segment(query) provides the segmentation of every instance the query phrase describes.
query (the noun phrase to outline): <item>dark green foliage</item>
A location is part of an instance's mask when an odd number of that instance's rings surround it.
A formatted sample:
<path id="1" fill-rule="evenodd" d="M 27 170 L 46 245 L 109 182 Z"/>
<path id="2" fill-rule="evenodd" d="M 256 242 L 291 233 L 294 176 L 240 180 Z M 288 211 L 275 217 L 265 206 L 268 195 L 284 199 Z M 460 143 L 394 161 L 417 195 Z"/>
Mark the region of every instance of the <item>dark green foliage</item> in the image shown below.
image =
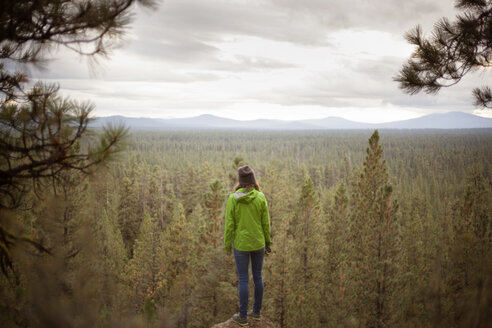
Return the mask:
<path id="1" fill-rule="evenodd" d="M 65 176 L 57 186 L 58 198 L 45 196 L 34 208 L 15 212 L 12 217 L 27 235 L 36 236 L 50 249 L 56 250 L 55 257 L 42 265 L 48 257 L 18 249 L 13 264 L 18 276 L 1 277 L 0 318 L 14 327 L 64 320 L 69 325 L 77 320 L 89 326 L 159 327 L 167 324 L 176 327 L 207 327 L 227 319 L 237 310 L 237 281 L 233 257 L 224 252 L 222 244 L 225 204 L 232 168 L 238 153 L 245 154 L 243 161 L 253 166 L 269 205 L 272 227 L 272 252 L 264 261 L 265 292 L 263 314 L 282 327 L 470 327 L 488 327 L 491 295 L 490 179 L 492 175 L 491 132 L 487 130 L 471 131 L 385 131 L 381 135 L 366 132 L 295 133 L 243 133 L 214 132 L 132 133 L 129 148 L 119 161 L 85 179 L 83 174 Z"/>
<path id="2" fill-rule="evenodd" d="M 121 187 L 121 195 L 118 213 L 118 221 L 120 230 L 129 255 L 133 254 L 134 243 L 138 233 L 143 216 L 142 208 L 139 204 L 138 190 L 136 187 L 137 181 L 132 182 L 127 176 L 122 180 Z"/>
<path id="3" fill-rule="evenodd" d="M 209 185 L 209 191 L 204 194 L 204 207 L 207 213 L 206 219 L 208 228 L 207 229 L 209 237 L 209 240 L 215 248 L 220 243 L 222 236 L 222 231 L 224 230 L 219 228 L 223 225 L 223 209 L 225 196 L 223 188 L 221 182 L 218 180 L 215 181 Z"/>
<path id="4" fill-rule="evenodd" d="M 96 138 L 88 132 L 89 116 L 94 106 L 88 102 L 80 103 L 59 96 L 57 85 L 49 85 L 38 82 L 29 88 L 27 71 L 30 65 L 40 65 L 54 47 L 61 45 L 87 56 L 107 55 L 109 48 L 123 36 L 123 28 L 128 25 L 130 10 L 136 0 L 122 0 L 110 1 L 104 0 L 88 1 L 43 0 L 39 1 L 2 1 L 0 16 L 0 211 L 2 218 L 0 225 L 0 264 L 3 274 L 7 274 L 8 269 L 13 270 L 10 252 L 17 243 L 27 243 L 35 246 L 38 251 L 52 252 L 33 238 L 12 229 L 12 219 L 5 209 L 16 209 L 23 205 L 30 208 L 32 201 L 25 198 L 33 195 L 39 198 L 43 185 L 51 184 L 55 190 L 60 185 L 66 172 L 77 171 L 86 173 L 97 164 L 105 162 L 123 149 L 126 129 L 122 127 L 108 127 Z M 140 1 L 143 5 L 150 6 L 153 1 Z"/>
<path id="5" fill-rule="evenodd" d="M 86 181 L 88 172 L 94 177 L 98 174 L 93 168 L 106 164 L 125 148 L 126 129 L 122 127 L 108 127 L 96 133 L 88 129 L 93 106 L 90 102 L 80 103 L 60 96 L 58 85 L 28 82 L 29 67 L 42 65 L 59 45 L 94 59 L 94 55 L 107 55 L 114 44 L 120 40 L 129 21 L 130 12 L 135 1 L 149 7 L 153 1 L 117 0 L 88 0 L 84 1 L 42 0 L 38 1 L 0 1 L 0 26 L 0 257 L 1 277 L 0 320 L 3 326 L 68 327 L 121 326 L 122 315 L 128 305 L 127 291 L 121 279 L 126 258 L 120 232 L 117 226 L 115 188 L 109 192 L 108 179 Z M 35 247 L 23 247 L 25 243 Z"/>
<path id="6" fill-rule="evenodd" d="M 489 182 L 483 175 L 480 165 L 475 165 L 470 168 L 466 181 L 466 187 L 462 203 L 454 209 L 453 236 L 454 242 L 450 250 L 450 255 L 453 260 L 449 265 L 450 272 L 447 277 L 450 287 L 449 301 L 451 305 L 450 311 L 458 325 L 462 327 L 467 327 L 491 321 L 481 303 L 492 295 L 492 291 L 487 285 L 487 281 L 491 279 L 492 255 L 492 209 L 490 200 L 492 196 Z"/>
<path id="7" fill-rule="evenodd" d="M 150 297 L 146 297 L 142 310 L 142 312 L 147 323 L 147 325 L 150 325 L 154 320 L 156 316 L 156 310 L 154 306 L 153 301 Z"/>
<path id="8" fill-rule="evenodd" d="M 137 2 L 145 6 L 153 6 L 155 1 L 149 0 L 91 0 L 75 1 L 59 0 L 37 0 L 35 1 L 2 1 L 2 11 L 0 15 L 0 39 L 1 45 L 0 58 L 15 60 L 22 63 L 35 64 L 43 60 L 45 55 L 51 48 L 62 45 L 85 55 L 107 55 L 112 48 L 122 35 L 130 20 L 130 10 L 133 4 Z M 0 90 L 12 90 L 12 86 L 19 88 L 19 84 L 11 82 Z M 15 81 L 15 75 L 10 75 Z M 7 92 L 5 94 L 9 96 L 12 94 Z"/>
<path id="9" fill-rule="evenodd" d="M 350 235 L 351 223 L 349 209 L 349 200 L 345 185 L 342 183 L 337 187 L 333 202 L 328 210 L 329 213 L 327 225 L 326 242 L 327 249 L 326 253 L 322 255 L 324 263 L 323 270 L 325 278 L 323 280 L 327 288 L 323 290 L 322 299 L 326 300 L 323 305 L 326 313 L 330 313 L 325 319 L 328 326 L 352 326 L 354 319 L 354 302 L 351 283 L 348 278 L 350 265 L 349 256 L 352 256 L 351 249 L 352 244 Z"/>
<path id="10" fill-rule="evenodd" d="M 363 167 L 363 171 L 354 189 L 352 197 L 352 210 L 353 220 L 350 231 L 350 238 L 353 243 L 353 253 L 348 256 L 352 266 L 350 274 L 352 279 L 356 284 L 354 298 L 356 318 L 363 326 L 372 327 L 384 327 L 392 324 L 394 312 L 393 305 L 397 287 L 395 279 L 397 274 L 396 262 L 399 246 L 399 235 L 397 219 L 397 204 L 392 198 L 392 188 L 388 183 L 388 177 L 385 162 L 382 158 L 382 149 L 379 143 L 379 134 L 377 130 L 369 139 L 369 146 L 366 151 L 367 155 Z"/>
<path id="11" fill-rule="evenodd" d="M 237 292 L 234 285 L 235 281 L 235 271 L 229 269 L 234 268 L 233 255 L 225 253 L 222 239 L 224 231 L 225 193 L 220 180 L 216 180 L 209 185 L 208 189 L 198 188 L 203 193 L 203 206 L 198 207 L 203 209 L 201 216 L 193 216 L 196 220 L 193 228 L 200 227 L 197 247 L 199 259 L 191 270 L 195 273 L 197 278 L 195 287 L 192 292 L 190 313 L 192 317 L 189 319 L 191 327 L 211 326 L 215 323 L 226 320 L 235 310 Z M 198 313 L 202 315 L 193 315 Z"/>
<path id="12" fill-rule="evenodd" d="M 487 327 L 491 326 L 492 282 L 492 229 L 491 216 L 492 140 L 490 130 L 460 131 L 384 131 L 384 140 L 365 131 L 300 133 L 192 132 L 133 133 L 127 152 L 122 152 L 125 128 L 108 128 L 97 136 L 87 129 L 92 104 L 75 102 L 58 96 L 58 86 L 37 84 L 27 91 L 27 67 L 41 63 L 55 46 L 65 46 L 85 55 L 107 55 L 126 27 L 133 2 L 151 5 L 151 1 L 118 0 L 44 1 L 1 1 L 0 23 L 0 265 L 10 275 L 0 275 L 0 323 L 10 327 L 163 327 L 203 327 L 227 319 L 237 308 L 237 285 L 233 257 L 223 252 L 222 241 L 225 198 L 234 184 L 237 167 L 245 163 L 253 166 L 270 206 L 273 242 L 271 255 L 265 259 L 265 284 L 264 313 L 284 327 Z M 466 73 L 478 67 L 488 67 L 490 59 L 491 1 L 461 0 L 456 5 L 465 12 L 454 23 L 442 19 L 430 40 L 423 37 L 419 27 L 407 37 L 418 48 L 397 79 L 410 94 L 423 90 L 431 93 L 460 81 Z M 474 90 L 477 104 L 489 107 L 492 94 L 487 87 Z M 106 162 L 118 151 L 122 156 L 103 170 L 91 170 L 97 164 Z M 20 247 L 23 241 L 36 247 Z M 364 147 L 370 139 L 364 160 Z"/>
<path id="13" fill-rule="evenodd" d="M 312 179 L 308 177 L 303 185 L 302 185 L 295 213 L 290 224 L 288 238 L 292 238 L 292 243 L 289 252 L 292 258 L 291 279 L 292 284 L 289 289 L 290 294 L 290 298 L 294 301 L 288 312 L 287 317 L 292 324 L 297 327 L 318 327 L 319 317 L 321 313 L 320 290 L 318 283 L 321 279 L 322 275 L 321 257 L 325 250 L 323 236 L 323 232 L 326 226 L 323 222 L 319 199 L 315 192 Z"/>
<path id="14" fill-rule="evenodd" d="M 268 168 L 262 181 L 262 191 L 267 195 L 269 207 L 269 211 L 271 223 L 271 234 L 272 240 L 276 241 L 272 246 L 272 254 L 267 257 L 264 262 L 264 275 L 267 287 L 272 296 L 264 301 L 264 313 L 278 323 L 281 327 L 286 325 L 288 321 L 287 317 L 292 301 L 290 292 L 293 278 L 292 271 L 294 268 L 293 259 L 290 255 L 294 244 L 293 239 L 289 234 L 289 226 L 293 219 L 295 204 L 295 198 L 298 193 L 298 186 L 289 185 L 285 176 L 281 176 L 272 162 Z"/>
<path id="15" fill-rule="evenodd" d="M 462 11 L 453 22 L 444 17 L 434 25 L 434 29 L 431 36 L 427 38 L 423 35 L 420 25 L 406 35 L 407 42 L 417 46 L 408 62 L 404 65 L 395 79 L 404 91 L 413 94 L 423 91 L 430 93 L 436 93 L 443 87 L 448 87 L 456 84 L 469 72 L 482 68 L 486 68 L 490 66 L 492 50 L 491 46 L 492 36 L 492 1 L 460 0 L 456 2 L 456 7 Z M 492 95 L 489 86 L 473 89 L 476 106 L 491 108 L 492 104 Z"/>

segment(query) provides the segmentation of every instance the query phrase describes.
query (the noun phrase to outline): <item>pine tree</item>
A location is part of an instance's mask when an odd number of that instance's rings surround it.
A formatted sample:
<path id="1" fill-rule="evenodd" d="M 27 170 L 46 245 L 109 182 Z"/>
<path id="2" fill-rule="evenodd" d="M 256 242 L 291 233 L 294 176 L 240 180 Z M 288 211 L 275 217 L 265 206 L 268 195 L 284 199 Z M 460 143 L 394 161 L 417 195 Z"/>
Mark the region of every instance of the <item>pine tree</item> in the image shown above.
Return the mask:
<path id="1" fill-rule="evenodd" d="M 275 166 L 271 164 L 266 173 L 262 189 L 268 199 L 271 227 L 272 253 L 264 259 L 264 265 L 263 274 L 265 289 L 266 291 L 263 302 L 264 313 L 270 318 L 278 323 L 282 327 L 287 326 L 287 316 L 290 298 L 289 291 L 290 287 L 294 283 L 295 279 L 291 273 L 292 269 L 293 261 L 291 261 L 291 255 L 293 251 L 293 243 L 289 235 L 289 226 L 293 216 L 294 200 L 291 196 L 296 194 L 293 190 L 293 185 L 288 185 L 285 176 L 279 173 Z"/>
<path id="2" fill-rule="evenodd" d="M 297 327 L 315 327 L 319 326 L 319 321 L 320 307 L 319 302 L 320 296 L 318 282 L 320 281 L 321 269 L 321 261 L 320 256 L 324 251 L 324 241 L 322 240 L 324 223 L 321 218 L 320 203 L 315 193 L 312 180 L 308 177 L 302 187 L 300 197 L 298 201 L 296 213 L 291 223 L 290 230 L 294 244 L 292 251 L 292 255 L 294 262 L 293 274 L 297 282 L 291 289 L 292 295 L 294 302 L 289 310 L 289 316 L 292 323 Z"/>
<path id="3" fill-rule="evenodd" d="M 204 204 L 202 217 L 196 217 L 199 221 L 198 225 L 202 230 L 200 241 L 198 247 L 202 260 L 199 267 L 197 287 L 194 291 L 192 297 L 193 303 L 190 312 L 195 314 L 191 319 L 190 326 L 195 327 L 211 326 L 214 323 L 227 319 L 236 309 L 237 300 L 237 281 L 233 256 L 224 252 L 222 240 L 224 232 L 224 220 L 225 200 L 223 187 L 220 182 L 217 180 L 209 186 L 209 190 L 204 196 Z M 195 210 L 198 216 L 199 211 Z M 197 206 L 198 210 L 202 206 Z"/>
<path id="4" fill-rule="evenodd" d="M 22 272 L 22 279 L 16 287 L 18 293 L 24 294 L 28 302 L 23 304 L 20 299 L 15 304 L 21 309 L 31 308 L 29 316 L 18 312 L 18 323 L 31 326 L 73 325 L 94 326 L 99 322 L 109 322 L 112 318 L 103 314 L 104 309 L 109 309 L 114 313 L 121 313 L 124 309 L 126 296 L 121 281 L 121 274 L 125 259 L 124 248 L 116 226 L 115 209 L 116 202 L 97 196 L 107 183 L 101 178 L 105 175 L 100 172 L 89 179 L 81 174 L 64 175 L 64 188 L 55 189 L 58 196 L 46 196 L 33 207 L 26 219 L 25 225 L 30 227 L 32 234 L 37 236 L 51 252 L 50 256 L 28 252 L 20 252 L 16 254 L 16 268 Z M 5 321 L 5 325 L 10 325 L 11 321 Z"/>
<path id="5" fill-rule="evenodd" d="M 120 201 L 118 212 L 118 222 L 122 237 L 127 250 L 127 254 L 131 257 L 133 256 L 134 244 L 136 238 L 143 218 L 143 214 L 139 205 L 138 190 L 136 186 L 136 182 L 124 177 L 122 181 Z"/>
<path id="6" fill-rule="evenodd" d="M 369 140 L 366 159 L 363 165 L 363 171 L 355 188 L 352 199 L 354 214 L 351 235 L 351 239 L 355 242 L 352 256 L 353 274 L 351 278 L 359 284 L 354 297 L 356 301 L 356 312 L 361 325 L 372 327 L 382 327 L 391 324 L 393 300 L 396 290 L 396 269 L 395 265 L 398 253 L 399 246 L 397 219 L 397 207 L 396 202 L 392 200 L 392 188 L 388 183 L 388 176 L 386 170 L 385 162 L 382 158 L 382 149 L 379 143 L 379 134 L 376 130 Z"/>
<path id="7" fill-rule="evenodd" d="M 163 298 L 170 284 L 165 279 L 167 270 L 170 269 L 166 260 L 166 242 L 163 237 L 163 233 L 159 229 L 157 220 L 146 214 L 143 219 L 135 245 L 133 258 L 129 261 L 127 271 L 127 280 L 130 286 L 134 291 L 134 305 L 136 310 L 140 311 L 146 303 L 151 302 L 155 309 L 163 305 Z"/>
<path id="8" fill-rule="evenodd" d="M 224 191 L 222 185 L 219 180 L 217 180 L 210 185 L 210 190 L 204 194 L 204 202 L 205 208 L 207 212 L 207 221 L 209 226 L 208 231 L 210 238 L 211 243 L 212 243 L 215 249 L 219 242 L 222 238 L 222 231 L 220 228 L 223 224 L 223 219 L 222 215 L 224 204 Z"/>
<path id="9" fill-rule="evenodd" d="M 166 242 L 166 262 L 167 268 L 164 278 L 168 285 L 165 302 L 166 306 L 176 318 L 178 327 L 188 327 L 190 320 L 190 312 L 191 303 L 190 296 L 195 285 L 198 275 L 195 268 L 199 254 L 196 247 L 197 239 L 198 236 L 193 234 L 194 227 L 184 214 L 184 208 L 179 202 L 175 206 L 172 220 L 167 226 L 163 238 Z"/>
<path id="10" fill-rule="evenodd" d="M 401 272 L 406 273 L 398 280 L 401 287 L 397 300 L 400 311 L 398 320 L 402 326 L 409 327 L 421 326 L 427 323 L 432 323 L 436 315 L 436 309 L 441 300 L 439 293 L 440 283 L 436 283 L 440 278 L 440 273 L 443 256 L 439 250 L 443 241 L 443 231 L 439 221 L 431 215 L 431 207 L 422 195 L 417 195 L 402 204 L 400 227 L 401 241 L 401 251 L 398 262 Z"/>
<path id="11" fill-rule="evenodd" d="M 323 256 L 323 267 L 325 288 L 322 290 L 323 294 L 321 298 L 323 301 L 324 311 L 327 315 L 326 321 L 328 326 L 334 326 L 339 325 L 346 326 L 350 325 L 349 320 L 349 315 L 353 313 L 353 300 L 350 300 L 348 290 L 352 287 L 348 278 L 349 274 L 348 258 L 351 245 L 351 241 L 349 235 L 351 227 L 350 222 L 349 202 L 347 192 L 345 186 L 342 182 L 337 188 L 333 204 L 330 208 L 328 225 L 327 226 L 326 240 L 327 250 Z"/>
<path id="12" fill-rule="evenodd" d="M 485 309 L 486 299 L 491 297 L 492 291 L 486 282 L 492 278 L 492 208 L 490 201 L 492 194 L 490 185 L 482 174 L 482 168 L 478 165 L 474 165 L 469 170 L 463 201 L 455 210 L 454 217 L 454 238 L 451 250 L 451 274 L 449 278 L 452 291 L 452 305 L 454 321 L 463 327 L 472 326 L 484 326 L 492 321 L 486 315 Z"/>
<path id="13" fill-rule="evenodd" d="M 181 197 L 185 211 L 185 215 L 188 216 L 192 213 L 197 204 L 197 203 L 201 203 L 201 197 L 202 197 L 200 188 L 198 186 L 202 185 L 203 181 L 199 181 L 197 173 L 193 167 L 189 167 L 187 170 L 182 189 Z"/>
<path id="14" fill-rule="evenodd" d="M 89 253 L 94 263 L 93 266 L 96 272 L 92 280 L 94 284 L 98 286 L 97 293 L 101 302 L 99 311 L 100 315 L 98 322 L 107 324 L 119 322 L 121 314 L 125 313 L 131 305 L 128 301 L 130 293 L 130 289 L 124 283 L 124 279 L 125 269 L 128 261 L 126 249 L 119 229 L 117 225 L 116 209 L 109 211 L 104 211 L 91 234 L 94 238 L 96 242 Z M 79 277 L 79 279 L 87 279 L 87 277 Z M 83 264 L 87 264 L 88 261 Z"/>
<path id="15" fill-rule="evenodd" d="M 0 266 L 4 274 L 13 267 L 10 251 L 17 243 L 27 242 L 42 251 L 48 251 L 41 244 L 29 237 L 6 229 L 13 217 L 6 214 L 6 209 L 14 209 L 19 207 L 32 189 L 38 196 L 43 184 L 60 183 L 61 175 L 69 170 L 87 173 L 90 167 L 108 160 L 113 154 L 122 150 L 126 131 L 124 127 L 106 128 L 97 139 L 86 139 L 90 113 L 93 108 L 93 104 L 76 102 L 58 95 L 59 86 L 40 83 L 29 84 L 27 71 L 30 66 L 42 63 L 55 47 L 63 46 L 92 58 L 96 55 L 107 55 L 115 42 L 121 38 L 130 21 L 129 15 L 135 0 L 87 0 L 74 2 L 54 0 L 37 1 L 3 1 L 0 18 L 0 107 L 0 213 L 5 220 L 0 226 Z M 145 6 L 153 6 L 152 1 L 139 1 Z M 78 144 L 84 139 L 83 148 Z"/>
<path id="16" fill-rule="evenodd" d="M 172 199 L 166 199 L 165 191 L 167 186 L 165 179 L 164 174 L 159 166 L 155 165 L 152 169 L 149 179 L 149 184 L 147 185 L 148 191 L 148 195 L 146 203 L 146 211 L 157 221 L 159 225 L 161 230 L 164 230 L 165 224 L 167 220 L 168 223 L 171 219 L 173 214 L 170 210 L 171 205 L 168 203 L 174 201 L 174 192 L 170 198 Z"/>

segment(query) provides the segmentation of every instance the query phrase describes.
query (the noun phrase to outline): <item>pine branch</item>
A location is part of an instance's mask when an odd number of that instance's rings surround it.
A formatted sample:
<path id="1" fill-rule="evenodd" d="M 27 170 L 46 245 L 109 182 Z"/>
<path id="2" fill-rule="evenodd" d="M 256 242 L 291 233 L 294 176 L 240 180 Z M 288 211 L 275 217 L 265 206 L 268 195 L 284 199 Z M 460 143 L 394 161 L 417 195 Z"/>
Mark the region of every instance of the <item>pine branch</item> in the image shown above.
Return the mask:
<path id="1" fill-rule="evenodd" d="M 423 37 L 420 25 L 405 35 L 407 42 L 416 46 L 409 60 L 402 67 L 394 80 L 399 83 L 399 87 L 405 92 L 412 95 L 423 91 L 429 94 L 436 94 L 441 88 L 454 86 L 461 81 L 463 77 L 473 70 L 481 68 L 488 68 L 492 59 L 492 34 L 490 30 L 492 15 L 492 5 L 491 1 L 469 0 L 464 0 L 457 3 L 457 8 L 464 10 L 464 14 L 458 15 L 453 23 L 444 18 L 437 22 L 431 35 L 427 38 Z M 476 100 L 475 104 L 484 107 L 488 108 L 486 92 L 479 93 L 476 88 L 473 93 Z"/>

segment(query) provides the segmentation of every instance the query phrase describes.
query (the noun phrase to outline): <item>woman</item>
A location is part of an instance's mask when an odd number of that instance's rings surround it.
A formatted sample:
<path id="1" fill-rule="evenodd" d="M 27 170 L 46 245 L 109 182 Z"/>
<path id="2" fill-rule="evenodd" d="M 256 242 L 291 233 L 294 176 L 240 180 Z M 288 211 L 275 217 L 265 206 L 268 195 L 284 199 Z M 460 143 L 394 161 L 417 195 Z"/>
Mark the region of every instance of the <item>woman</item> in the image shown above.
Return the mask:
<path id="1" fill-rule="evenodd" d="M 260 320 L 263 292 L 262 268 L 265 251 L 270 252 L 270 219 L 265 195 L 261 192 L 253 170 L 247 165 L 238 168 L 239 182 L 234 189 L 233 193 L 228 197 L 225 219 L 225 230 L 224 245 L 226 252 L 230 253 L 233 245 L 239 284 L 238 283 L 240 305 L 238 314 L 233 315 L 232 320 L 244 326 L 248 325 L 247 316 L 253 319 Z M 248 313 L 248 271 L 250 257 L 254 284 L 254 302 L 252 311 Z"/>

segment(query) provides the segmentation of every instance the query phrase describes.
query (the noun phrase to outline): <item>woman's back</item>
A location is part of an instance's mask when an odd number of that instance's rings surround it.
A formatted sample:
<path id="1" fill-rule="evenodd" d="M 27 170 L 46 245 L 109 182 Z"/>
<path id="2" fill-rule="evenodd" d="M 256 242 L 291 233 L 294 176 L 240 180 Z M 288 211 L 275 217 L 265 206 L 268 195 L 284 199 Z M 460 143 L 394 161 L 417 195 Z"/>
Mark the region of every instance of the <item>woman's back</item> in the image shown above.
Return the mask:
<path id="1" fill-rule="evenodd" d="M 231 238 L 234 237 L 234 248 L 241 251 L 252 251 L 260 249 L 270 244 L 270 227 L 267 202 L 264 194 L 256 189 L 252 189 L 240 188 L 229 196 L 227 205 L 225 237 L 226 251 L 231 244 Z"/>

